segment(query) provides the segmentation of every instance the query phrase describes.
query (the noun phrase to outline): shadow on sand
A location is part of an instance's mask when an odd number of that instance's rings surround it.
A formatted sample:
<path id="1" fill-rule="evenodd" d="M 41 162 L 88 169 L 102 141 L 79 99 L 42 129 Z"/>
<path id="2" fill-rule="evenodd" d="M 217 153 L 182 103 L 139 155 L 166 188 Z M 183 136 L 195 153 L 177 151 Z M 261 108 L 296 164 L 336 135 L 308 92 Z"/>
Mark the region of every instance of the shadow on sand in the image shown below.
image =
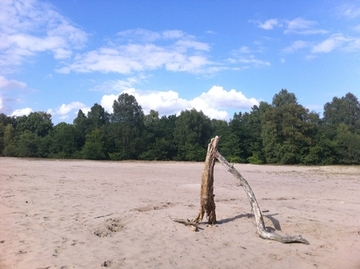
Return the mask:
<path id="1" fill-rule="evenodd" d="M 274 216 L 278 215 L 278 213 L 274 213 L 276 214 L 271 214 L 263 215 L 264 218 L 268 218 L 272 223 L 274 227 L 266 226 L 266 228 L 268 231 L 272 231 L 272 232 L 276 230 L 279 231 L 281 231 L 281 226 L 279 222 Z M 234 221 L 241 218 L 253 218 L 254 216 L 254 215 L 250 213 L 245 213 L 247 214 L 240 214 L 233 217 L 227 218 L 220 220 L 217 221 L 218 226 L 219 225 L 226 224 L 226 223 Z"/>

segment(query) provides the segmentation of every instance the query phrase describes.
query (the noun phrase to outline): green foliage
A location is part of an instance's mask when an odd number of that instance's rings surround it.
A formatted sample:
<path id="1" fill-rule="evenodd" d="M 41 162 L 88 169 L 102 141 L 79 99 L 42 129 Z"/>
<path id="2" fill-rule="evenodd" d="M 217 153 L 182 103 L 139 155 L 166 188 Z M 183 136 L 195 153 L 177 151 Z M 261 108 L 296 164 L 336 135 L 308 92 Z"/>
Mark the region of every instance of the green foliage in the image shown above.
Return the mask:
<path id="1" fill-rule="evenodd" d="M 17 156 L 22 157 L 39 157 L 38 152 L 39 146 L 41 142 L 41 138 L 37 135 L 27 130 L 20 135 L 19 135 L 17 143 Z"/>
<path id="2" fill-rule="evenodd" d="M 340 98 L 334 97 L 332 101 L 325 104 L 324 107 L 324 122 L 328 124 L 337 125 L 342 123 L 347 125 L 353 128 L 355 126 L 359 127 L 360 121 L 360 104 L 356 96 L 348 92 L 344 97 Z"/>
<path id="3" fill-rule="evenodd" d="M 190 110 L 182 111 L 175 121 L 174 136 L 174 141 L 177 147 L 177 154 L 174 158 L 175 160 L 198 161 L 203 161 L 206 154 L 207 144 L 210 140 L 211 136 L 211 123 L 210 119 L 206 116 L 201 111 L 199 112 L 194 109 Z"/>
<path id="4" fill-rule="evenodd" d="M 302 155 L 308 152 L 313 143 L 316 133 L 317 126 L 315 121 L 317 117 L 312 113 L 311 113 L 301 105 L 297 104 L 296 99 L 293 94 L 288 93 L 286 90 L 282 90 L 273 101 L 273 106 L 268 108 L 262 115 L 262 130 L 261 134 L 265 157 L 267 163 L 293 164 L 300 163 L 302 158 Z"/>
<path id="5" fill-rule="evenodd" d="M 125 159 L 138 159 L 142 148 L 142 137 L 145 126 L 144 125 L 144 114 L 141 106 L 137 102 L 134 96 L 133 96 L 126 93 L 119 95 L 118 99 L 114 101 L 113 108 L 114 113 L 110 116 L 112 125 L 109 130 L 109 134 L 113 142 L 113 148 L 110 156 L 116 156 L 116 158 Z"/>
<path id="6" fill-rule="evenodd" d="M 51 115 L 47 113 L 43 112 L 33 112 L 26 116 L 22 116 L 17 118 L 16 120 L 17 124 L 16 129 L 18 133 L 22 133 L 23 132 L 28 131 L 38 136 L 43 137 L 44 137 L 49 134 L 49 132 L 53 129 L 53 125 L 51 119 Z"/>
<path id="7" fill-rule="evenodd" d="M 99 129 L 96 129 L 89 134 L 88 134 L 86 138 L 86 142 L 82 150 L 82 154 L 83 158 L 87 159 L 96 160 L 101 160 L 108 159 L 108 156 L 106 152 L 105 143 L 105 137 L 103 132 Z"/>
<path id="8" fill-rule="evenodd" d="M 257 154 L 253 155 L 247 158 L 247 161 L 252 164 L 263 164 L 263 160 L 258 156 L 256 155 Z"/>
<path id="9" fill-rule="evenodd" d="M 339 163 L 344 164 L 360 164 L 360 135 L 351 132 L 349 126 L 341 122 L 337 130 L 337 134 L 335 138 L 336 145 L 336 150 L 338 157 Z"/>
<path id="10" fill-rule="evenodd" d="M 244 160 L 237 156 L 230 156 L 229 158 L 228 156 L 228 161 L 231 163 L 243 163 L 244 161 Z"/>
<path id="11" fill-rule="evenodd" d="M 79 134 L 73 125 L 62 122 L 55 126 L 53 131 L 49 137 L 50 141 L 49 142 L 49 157 L 56 158 L 73 158 L 75 153 L 80 149 L 78 144 Z"/>
<path id="12" fill-rule="evenodd" d="M 341 98 L 335 97 L 324 106 L 324 116 L 322 120 L 317 113 L 311 112 L 298 103 L 294 94 L 282 89 L 279 93 L 275 94 L 271 104 L 260 102 L 259 106 L 253 106 L 250 112 L 237 112 L 229 122 L 211 119 L 194 109 L 183 111 L 178 115 L 162 116 L 156 111 L 152 110 L 146 116 L 133 95 L 122 94 L 114 101 L 112 114 L 108 114 L 101 105 L 95 104 L 86 115 L 80 110 L 72 125 L 63 122 L 53 126 L 50 114 L 43 112 L 32 112 L 28 116 L 10 117 L 0 113 L 0 152 L 1 156 L 67 158 L 82 158 L 96 160 L 126 160 L 130 159 L 157 160 L 204 161 L 208 143 L 216 134 L 221 136 L 219 150 L 230 162 L 260 164 L 266 163 L 319 165 L 334 164 L 360 164 L 360 105 L 357 97 L 350 93 Z"/>

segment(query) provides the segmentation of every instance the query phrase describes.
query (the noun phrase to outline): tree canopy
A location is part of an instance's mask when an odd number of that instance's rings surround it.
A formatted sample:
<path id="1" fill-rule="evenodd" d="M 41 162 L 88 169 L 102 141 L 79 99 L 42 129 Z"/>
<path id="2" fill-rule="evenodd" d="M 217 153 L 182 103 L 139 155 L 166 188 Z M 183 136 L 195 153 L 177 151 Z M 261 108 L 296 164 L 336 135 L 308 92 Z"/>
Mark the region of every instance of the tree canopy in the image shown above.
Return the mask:
<path id="1" fill-rule="evenodd" d="M 134 96 L 124 93 L 113 102 L 113 113 L 108 113 L 100 104 L 94 104 L 86 115 L 80 109 L 72 124 L 62 122 L 54 126 L 49 113 L 43 112 L 32 112 L 28 116 L 12 117 L 0 114 L 0 156 L 66 158 L 129 160 L 156 160 L 201 161 L 205 158 L 207 145 L 212 137 L 218 135 L 222 137 L 219 149 L 226 158 L 233 162 L 253 163 L 292 164 L 360 164 L 360 103 L 355 95 L 349 92 L 343 97 L 335 97 L 324 105 L 323 118 L 299 104 L 295 95 L 283 89 L 273 97 L 272 103 L 262 102 L 247 112 L 236 112 L 229 121 L 211 119 L 202 112 L 194 109 L 182 111 L 179 115 L 160 116 L 157 111 L 152 110 L 146 115 Z"/>

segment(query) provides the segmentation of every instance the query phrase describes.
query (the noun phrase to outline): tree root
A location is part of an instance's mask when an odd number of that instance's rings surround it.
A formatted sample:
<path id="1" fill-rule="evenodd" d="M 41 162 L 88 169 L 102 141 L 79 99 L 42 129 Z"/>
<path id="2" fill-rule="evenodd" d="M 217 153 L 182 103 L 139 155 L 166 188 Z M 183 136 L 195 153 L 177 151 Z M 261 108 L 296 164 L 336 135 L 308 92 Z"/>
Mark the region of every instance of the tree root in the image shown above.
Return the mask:
<path id="1" fill-rule="evenodd" d="M 192 221 L 188 219 L 184 219 L 172 218 L 170 217 L 172 221 L 184 224 L 185 226 L 189 226 L 190 230 L 194 231 L 198 231 L 198 223 L 194 221 Z"/>

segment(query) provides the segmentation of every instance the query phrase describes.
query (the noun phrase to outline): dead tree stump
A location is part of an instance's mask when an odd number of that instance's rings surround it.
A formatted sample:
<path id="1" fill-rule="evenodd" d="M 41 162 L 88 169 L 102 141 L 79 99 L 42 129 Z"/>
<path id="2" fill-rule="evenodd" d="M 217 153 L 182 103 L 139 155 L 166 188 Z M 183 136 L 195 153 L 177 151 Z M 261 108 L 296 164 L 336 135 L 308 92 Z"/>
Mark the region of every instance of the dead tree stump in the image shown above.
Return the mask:
<path id="1" fill-rule="evenodd" d="M 255 217 L 257 232 L 261 238 L 278 241 L 284 243 L 303 243 L 308 245 L 310 243 L 300 235 L 298 236 L 283 236 L 266 230 L 261 210 L 254 193 L 250 186 L 243 176 L 218 152 L 218 146 L 220 138 L 217 136 L 211 139 L 211 141 L 208 145 L 207 153 L 205 161 L 205 166 L 202 175 L 202 179 L 200 197 L 200 209 L 198 215 L 194 220 L 182 219 L 172 219 L 172 220 L 183 224 L 187 226 L 194 226 L 196 232 L 198 224 L 202 221 L 205 213 L 208 219 L 208 223 L 212 225 L 216 224 L 216 217 L 214 195 L 214 168 L 216 159 L 232 174 L 237 178 L 245 191 L 251 206 L 251 210 Z"/>
<path id="2" fill-rule="evenodd" d="M 212 138 L 210 143 L 208 144 L 207 153 L 205 161 L 205 165 L 204 169 L 202 173 L 201 187 L 200 198 L 200 208 L 199 212 L 197 216 L 193 221 L 197 223 L 201 222 L 203 218 L 205 213 L 208 219 L 208 223 L 213 226 L 216 222 L 216 217 L 214 195 L 213 191 L 214 191 L 213 183 L 214 185 L 214 175 L 215 155 L 214 155 L 217 151 L 220 138 L 217 136 Z"/>

